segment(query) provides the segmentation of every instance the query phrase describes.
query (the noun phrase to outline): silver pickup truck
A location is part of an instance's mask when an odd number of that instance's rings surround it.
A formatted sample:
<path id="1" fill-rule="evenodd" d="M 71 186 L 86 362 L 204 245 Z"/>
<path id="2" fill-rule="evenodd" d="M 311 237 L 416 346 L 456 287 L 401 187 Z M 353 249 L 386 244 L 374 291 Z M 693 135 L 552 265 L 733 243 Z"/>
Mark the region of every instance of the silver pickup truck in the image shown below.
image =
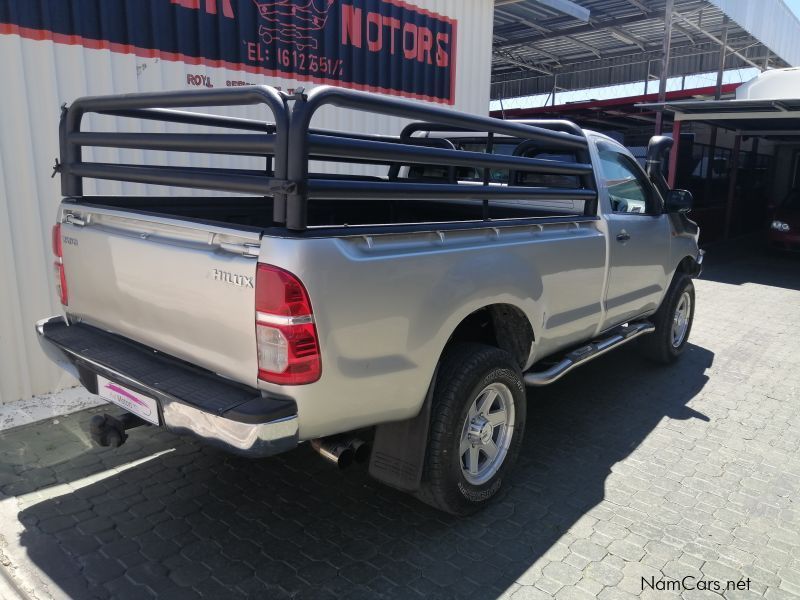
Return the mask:
<path id="1" fill-rule="evenodd" d="M 468 514 L 496 495 L 517 457 L 525 429 L 526 387 L 547 385 L 584 363 L 633 340 L 652 358 L 666 364 L 678 358 L 687 343 L 696 304 L 692 279 L 702 268 L 697 226 L 685 216 L 692 203 L 688 192 L 668 189 L 661 172 L 669 138 L 652 139 L 645 170 L 618 142 L 565 121 L 501 121 L 419 103 L 331 87 L 287 95 L 264 87 L 80 98 L 63 110 L 58 164 L 63 196 L 53 233 L 56 281 L 63 312 L 36 324 L 43 350 L 90 391 L 127 411 L 121 415 L 95 415 L 89 427 L 98 444 L 118 447 L 136 425 L 160 426 L 253 458 L 285 452 L 304 442 L 341 467 L 354 459 L 368 461 L 371 476 L 453 514 Z M 257 169 L 98 163 L 83 160 L 86 146 L 177 153 L 243 156 L 260 163 Z M 365 111 L 411 120 L 396 137 L 313 129 L 313 116 L 320 109 Z M 214 196 L 92 196 L 83 194 L 84 177 L 225 192 Z M 85 131 L 80 123 L 89 112 L 159 124 L 152 132 Z M 261 104 L 269 115 L 263 121 L 192 112 L 186 108 Z M 175 124 L 195 126 L 205 133 L 175 132 Z"/>

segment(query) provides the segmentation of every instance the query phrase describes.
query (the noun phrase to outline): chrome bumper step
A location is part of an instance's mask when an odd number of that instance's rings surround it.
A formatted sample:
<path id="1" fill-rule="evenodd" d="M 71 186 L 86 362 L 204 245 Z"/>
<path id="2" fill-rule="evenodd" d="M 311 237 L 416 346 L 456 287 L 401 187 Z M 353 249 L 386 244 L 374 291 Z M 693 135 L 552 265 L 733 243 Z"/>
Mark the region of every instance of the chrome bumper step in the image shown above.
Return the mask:
<path id="1" fill-rule="evenodd" d="M 656 327 L 648 321 L 639 321 L 620 326 L 614 329 L 605 337 L 593 341 L 569 352 L 558 362 L 547 369 L 538 371 L 533 370 L 524 373 L 524 381 L 527 386 L 542 386 L 550 384 L 556 381 L 573 369 L 602 355 L 611 350 L 629 342 L 642 335 L 652 333 Z"/>

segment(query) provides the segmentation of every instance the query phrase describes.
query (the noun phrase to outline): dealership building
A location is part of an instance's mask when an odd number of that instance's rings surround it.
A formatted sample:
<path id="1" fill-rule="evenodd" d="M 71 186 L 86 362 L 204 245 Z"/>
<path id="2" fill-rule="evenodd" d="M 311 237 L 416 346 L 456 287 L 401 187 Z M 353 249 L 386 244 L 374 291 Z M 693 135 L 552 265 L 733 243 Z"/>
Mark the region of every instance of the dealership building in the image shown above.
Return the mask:
<path id="1" fill-rule="evenodd" d="M 800 146 L 796 121 L 800 84 L 792 71 L 776 71 L 800 65 L 800 23 L 781 0 L 746 2 L 731 0 L 40 0 L 0 1 L 0 131 L 0 306 L 0 404 L 68 387 L 74 383 L 40 352 L 32 326 L 38 319 L 59 312 L 51 266 L 50 231 L 62 192 L 52 171 L 57 154 L 60 107 L 86 95 L 270 85 L 291 96 L 301 89 L 326 84 L 397 96 L 477 114 L 491 113 L 502 118 L 566 118 L 616 137 L 642 157 L 649 137 L 662 131 L 678 139 L 671 158 L 671 182 L 694 192 L 705 243 L 763 228 L 770 209 L 798 183 Z M 89 147 L 85 156 L 92 161 L 226 167 L 235 159 Z M 404 121 L 325 107 L 316 118 L 315 126 L 356 132 L 398 135 Z M 85 194 L 170 194 L 154 185 L 113 182 L 87 182 Z M 86 121 L 91 130 L 145 131 L 150 125 L 120 117 L 90 115 Z M 263 108 L 215 109 L 219 114 L 265 120 Z M 246 158 L 234 164 L 259 169 L 264 159 Z M 188 123 L 169 131 L 203 131 Z"/>

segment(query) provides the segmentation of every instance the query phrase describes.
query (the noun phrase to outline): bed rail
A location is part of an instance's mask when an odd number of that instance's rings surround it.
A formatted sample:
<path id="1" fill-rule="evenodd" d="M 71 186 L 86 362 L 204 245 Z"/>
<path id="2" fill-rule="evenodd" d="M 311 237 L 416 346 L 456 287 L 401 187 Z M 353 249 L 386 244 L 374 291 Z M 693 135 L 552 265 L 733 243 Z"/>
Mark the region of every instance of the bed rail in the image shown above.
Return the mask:
<path id="1" fill-rule="evenodd" d="M 227 89 L 134 94 L 80 98 L 63 111 L 60 128 L 61 176 L 62 194 L 71 197 L 83 196 L 83 177 L 263 195 L 273 198 L 273 221 L 291 230 L 302 231 L 308 227 L 308 204 L 316 200 L 341 201 L 423 200 L 427 199 L 482 200 L 486 208 L 491 200 L 526 199 L 583 201 L 586 214 L 595 214 L 597 197 L 586 138 L 580 128 L 568 121 L 513 122 L 468 114 L 427 104 L 329 86 L 318 87 L 307 94 L 300 90 L 290 97 L 267 85 Z M 95 163 L 83 161 L 81 149 L 85 146 L 267 157 L 267 171 Z M 398 137 L 313 129 L 311 125 L 314 116 L 324 105 L 414 120 Z M 234 130 L 238 133 L 117 133 L 81 131 L 82 118 L 91 113 Z M 510 174 L 531 173 L 579 176 L 581 189 L 518 185 L 514 176 L 505 186 L 490 183 L 489 173 L 491 169 L 507 170 Z M 491 154 L 491 145 L 498 135 L 519 140 L 521 147 L 539 146 L 573 151 L 580 160 L 576 162 L 530 158 L 516 151 L 513 155 Z M 390 166 L 388 176 L 383 179 L 309 174 L 309 161 Z M 198 113 L 177 109 L 264 104 L 272 117 L 264 121 Z M 419 136 L 415 133 L 436 131 L 472 132 L 489 140 L 487 152 L 463 151 L 444 138 Z M 423 182 L 397 178 L 400 165 L 434 165 L 447 167 L 449 175 L 445 182 Z M 483 169 L 483 182 L 459 183 L 454 175 L 456 166 Z"/>

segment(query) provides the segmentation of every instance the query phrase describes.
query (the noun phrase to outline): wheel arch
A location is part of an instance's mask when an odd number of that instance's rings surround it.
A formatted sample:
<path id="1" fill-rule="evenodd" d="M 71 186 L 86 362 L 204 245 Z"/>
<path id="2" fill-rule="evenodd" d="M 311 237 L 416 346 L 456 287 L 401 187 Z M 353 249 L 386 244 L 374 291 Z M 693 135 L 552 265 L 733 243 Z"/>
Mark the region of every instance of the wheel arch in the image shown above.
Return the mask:
<path id="1" fill-rule="evenodd" d="M 439 360 L 452 345 L 457 343 L 472 342 L 482 343 L 499 348 L 511 354 L 520 369 L 524 369 L 527 365 L 535 338 L 533 327 L 528 317 L 523 310 L 513 304 L 505 303 L 494 303 L 486 305 L 471 312 L 460 320 L 451 333 L 440 354 Z"/>
<path id="2" fill-rule="evenodd" d="M 701 264 L 694 255 L 686 255 L 679 261 L 674 273 L 673 277 L 678 274 L 686 274 L 692 277 L 696 277 L 699 273 Z"/>

